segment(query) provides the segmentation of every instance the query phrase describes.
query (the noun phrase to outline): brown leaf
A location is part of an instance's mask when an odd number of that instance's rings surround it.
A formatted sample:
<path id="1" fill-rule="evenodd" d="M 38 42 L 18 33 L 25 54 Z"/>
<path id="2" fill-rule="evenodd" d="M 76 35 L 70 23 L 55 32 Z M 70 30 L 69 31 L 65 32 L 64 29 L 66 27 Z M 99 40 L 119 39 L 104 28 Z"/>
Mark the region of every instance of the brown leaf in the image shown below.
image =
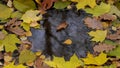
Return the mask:
<path id="1" fill-rule="evenodd" d="M 108 34 L 107 37 L 107 39 L 116 40 L 120 39 L 120 29 L 118 29 L 116 33 L 112 34 Z"/>
<path id="2" fill-rule="evenodd" d="M 105 51 L 108 52 L 115 48 L 116 47 L 112 45 L 108 45 L 104 43 L 99 43 L 99 44 L 94 46 L 94 48 L 93 48 L 95 52 L 101 52 Z"/>
<path id="3" fill-rule="evenodd" d="M 0 30 L 0 40 L 4 39 L 4 38 L 6 35 L 2 32 Z"/>
<path id="4" fill-rule="evenodd" d="M 104 14 L 100 16 L 99 17 L 100 20 L 104 20 L 113 21 L 117 19 L 118 18 L 114 15 L 110 14 Z"/>
<path id="5" fill-rule="evenodd" d="M 60 23 L 57 27 L 57 31 L 64 29 L 69 25 L 65 22 Z"/>
<path id="6" fill-rule="evenodd" d="M 18 35 L 25 35 L 25 31 L 19 26 L 21 23 L 21 21 L 17 21 L 17 20 L 18 19 L 14 18 L 11 20 L 6 24 L 5 25 L 6 29 L 9 31 Z"/>
<path id="7" fill-rule="evenodd" d="M 93 17 L 95 18 L 93 18 L 88 17 L 84 19 L 84 23 L 90 28 L 95 29 L 102 29 L 103 28 L 102 23 L 98 20 L 96 19 L 98 18 Z"/>
<path id="8" fill-rule="evenodd" d="M 57 0 L 43 0 L 42 5 L 42 9 L 45 10 L 46 10 L 52 7 L 54 1 L 55 2 Z"/>

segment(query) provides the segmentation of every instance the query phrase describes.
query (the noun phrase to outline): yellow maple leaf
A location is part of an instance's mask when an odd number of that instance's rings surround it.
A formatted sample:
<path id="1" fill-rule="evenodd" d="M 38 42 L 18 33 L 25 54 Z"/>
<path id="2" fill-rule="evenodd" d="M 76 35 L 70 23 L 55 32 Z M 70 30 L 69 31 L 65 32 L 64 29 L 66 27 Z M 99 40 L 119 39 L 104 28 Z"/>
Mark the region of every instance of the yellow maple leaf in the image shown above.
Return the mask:
<path id="1" fill-rule="evenodd" d="M 27 66 L 23 66 L 22 64 L 16 65 L 14 65 L 14 62 L 11 63 L 3 67 L 4 68 L 27 68 Z"/>
<path id="2" fill-rule="evenodd" d="M 57 68 L 75 68 L 79 66 L 80 66 L 82 61 L 78 59 L 76 55 L 73 55 L 70 60 L 71 61 L 65 61 L 63 57 L 62 58 L 58 57 L 55 57 L 54 55 L 54 59 L 51 61 L 47 61 L 49 60 L 44 61 L 45 63 L 52 67 Z"/>
<path id="3" fill-rule="evenodd" d="M 100 42 L 104 41 L 105 38 L 107 34 L 107 30 L 98 30 L 94 31 L 90 31 L 88 34 L 93 37 L 95 37 L 91 40 L 94 41 L 99 42 L 100 40 Z"/>
<path id="4" fill-rule="evenodd" d="M 82 60 L 83 60 L 85 64 L 89 64 L 102 65 L 103 64 L 108 60 L 107 55 L 108 54 L 106 54 L 102 52 L 102 53 L 99 54 L 99 56 L 94 57 L 92 54 L 88 53 L 87 58 L 83 58 Z"/>
<path id="5" fill-rule="evenodd" d="M 86 5 L 87 7 L 87 5 L 90 6 L 92 8 L 94 8 L 96 5 L 96 0 L 70 0 L 73 2 L 78 2 L 76 5 L 77 9 L 79 10 L 80 9 L 84 9 Z"/>
<path id="6" fill-rule="evenodd" d="M 23 22 L 25 22 L 25 23 L 32 23 L 32 22 L 35 22 L 42 19 L 42 15 L 38 15 L 41 12 L 37 10 L 29 10 L 25 12 L 25 14 L 24 13 L 21 19 L 23 20 Z M 38 15 L 38 16 L 37 15 Z"/>

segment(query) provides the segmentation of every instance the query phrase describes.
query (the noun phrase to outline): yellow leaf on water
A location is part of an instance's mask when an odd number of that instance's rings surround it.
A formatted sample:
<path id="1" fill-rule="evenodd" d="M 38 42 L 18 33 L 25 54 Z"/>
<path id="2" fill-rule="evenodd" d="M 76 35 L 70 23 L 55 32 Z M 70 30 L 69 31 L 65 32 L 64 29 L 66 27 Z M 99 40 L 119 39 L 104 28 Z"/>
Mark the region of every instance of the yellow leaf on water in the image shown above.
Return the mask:
<path id="1" fill-rule="evenodd" d="M 95 31 L 90 31 L 88 34 L 93 37 L 95 37 L 91 40 L 94 41 L 99 42 L 100 41 L 101 42 L 105 40 L 103 39 L 105 39 L 107 34 L 107 30 L 97 30 Z"/>
<path id="2" fill-rule="evenodd" d="M 70 60 L 71 61 L 65 61 L 63 57 L 62 58 L 60 57 L 55 57 L 54 55 L 54 59 L 51 61 L 45 60 L 44 62 L 50 66 L 56 68 L 76 68 L 81 65 L 81 63 L 82 61 L 78 59 L 76 55 L 73 55 Z"/>
<path id="3" fill-rule="evenodd" d="M 108 60 L 107 55 L 108 54 L 106 54 L 102 52 L 103 53 L 101 53 L 97 56 L 95 58 L 92 54 L 88 53 L 87 57 L 82 59 L 83 60 L 85 64 L 89 64 L 102 65 L 103 64 Z"/>
<path id="4" fill-rule="evenodd" d="M 64 41 L 64 44 L 71 45 L 72 44 L 72 40 L 70 39 L 68 39 Z"/>
<path id="5" fill-rule="evenodd" d="M 87 7 L 87 5 L 90 6 L 92 8 L 94 8 L 96 6 L 96 2 L 95 1 L 97 0 L 70 0 L 73 2 L 78 2 L 76 5 L 77 9 L 79 10 L 80 9 L 84 9 L 86 5 Z"/>

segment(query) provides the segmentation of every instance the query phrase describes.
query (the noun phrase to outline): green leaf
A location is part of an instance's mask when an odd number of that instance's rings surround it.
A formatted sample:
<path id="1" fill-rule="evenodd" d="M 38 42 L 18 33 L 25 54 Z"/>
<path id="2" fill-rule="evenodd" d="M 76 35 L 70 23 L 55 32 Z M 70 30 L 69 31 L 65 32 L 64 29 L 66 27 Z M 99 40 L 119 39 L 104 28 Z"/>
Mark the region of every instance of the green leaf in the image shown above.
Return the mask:
<path id="1" fill-rule="evenodd" d="M 36 6 L 33 0 L 14 0 L 13 3 L 14 7 L 18 10 L 22 12 L 24 12 L 31 9 L 36 9 Z"/>
<path id="2" fill-rule="evenodd" d="M 115 56 L 119 58 L 120 58 L 120 45 L 118 45 L 118 47 L 113 50 L 109 52 L 108 53 L 109 56 Z"/>
<path id="3" fill-rule="evenodd" d="M 105 13 L 109 12 L 110 8 L 110 4 L 106 4 L 102 2 L 100 5 L 98 5 L 92 9 L 91 8 L 87 8 L 84 10 L 88 13 L 94 14 L 92 15 L 94 16 L 99 16 Z"/>
<path id="4" fill-rule="evenodd" d="M 21 18 L 23 14 L 21 12 L 17 11 L 16 11 L 11 14 L 11 18 L 16 18 L 20 19 Z"/>
<path id="5" fill-rule="evenodd" d="M 2 45 L 6 46 L 5 47 L 6 52 L 13 52 L 16 48 L 17 50 L 16 43 L 20 43 L 20 41 L 15 34 L 8 34 L 2 41 Z"/>
<path id="6" fill-rule="evenodd" d="M 71 2 L 70 1 L 66 1 L 64 2 L 60 0 L 57 1 L 56 3 L 55 1 L 54 8 L 59 9 L 63 9 L 67 7 Z"/>
<path id="7" fill-rule="evenodd" d="M 4 20 L 9 18 L 13 10 L 10 8 L 4 5 L 0 4 L 0 20 Z"/>
<path id="8" fill-rule="evenodd" d="M 31 51 L 29 50 L 23 50 L 20 54 L 19 59 L 19 63 L 22 63 L 33 62 L 36 58 L 35 54 Z"/>
<path id="9" fill-rule="evenodd" d="M 114 46 L 118 45 L 118 44 L 110 40 L 105 40 L 104 43 L 110 45 L 114 45 Z"/>

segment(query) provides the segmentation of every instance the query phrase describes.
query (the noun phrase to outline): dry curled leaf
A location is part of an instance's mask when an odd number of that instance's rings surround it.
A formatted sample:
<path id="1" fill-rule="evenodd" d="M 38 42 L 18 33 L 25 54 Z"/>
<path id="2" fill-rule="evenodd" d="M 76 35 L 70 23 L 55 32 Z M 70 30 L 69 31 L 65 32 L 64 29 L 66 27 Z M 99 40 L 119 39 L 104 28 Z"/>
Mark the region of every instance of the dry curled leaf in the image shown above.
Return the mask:
<path id="1" fill-rule="evenodd" d="M 98 20 L 96 19 L 98 18 L 93 17 L 95 18 L 93 18 L 88 17 L 84 19 L 84 23 L 90 28 L 95 29 L 102 29 L 103 28 L 102 23 Z"/>
<path id="2" fill-rule="evenodd" d="M 57 27 L 57 31 L 64 29 L 69 25 L 65 22 L 60 23 Z"/>
<path id="3" fill-rule="evenodd" d="M 19 26 L 21 23 L 21 21 L 17 21 L 17 20 L 18 19 L 14 18 L 8 22 L 5 26 L 8 31 L 9 29 L 9 31 L 14 33 L 18 35 L 25 35 L 25 31 Z"/>
<path id="4" fill-rule="evenodd" d="M 100 16 L 99 17 L 100 20 L 104 20 L 113 21 L 117 19 L 118 18 L 114 15 L 110 14 L 104 14 Z"/>
<path id="5" fill-rule="evenodd" d="M 115 48 L 115 46 L 106 44 L 104 43 L 99 43 L 99 44 L 94 46 L 94 48 L 93 48 L 95 52 L 101 52 L 106 51 L 106 52 L 110 51 Z"/>
<path id="6" fill-rule="evenodd" d="M 119 29 L 115 32 L 117 33 L 112 34 L 108 34 L 107 37 L 107 38 L 112 40 L 116 40 L 120 39 L 120 29 Z"/>

